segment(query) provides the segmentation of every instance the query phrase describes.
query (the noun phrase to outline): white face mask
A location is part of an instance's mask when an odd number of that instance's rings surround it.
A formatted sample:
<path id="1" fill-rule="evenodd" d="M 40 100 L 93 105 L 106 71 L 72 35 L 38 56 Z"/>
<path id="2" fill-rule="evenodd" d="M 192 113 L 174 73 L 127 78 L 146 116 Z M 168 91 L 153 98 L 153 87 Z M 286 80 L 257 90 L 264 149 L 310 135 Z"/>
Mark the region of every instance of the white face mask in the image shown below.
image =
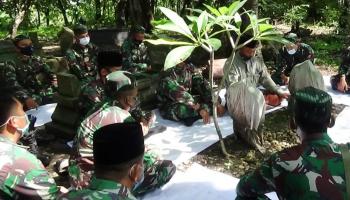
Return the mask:
<path id="1" fill-rule="evenodd" d="M 1 126 L 1 127 L 7 124 L 11 118 L 24 118 L 26 119 L 26 123 L 24 127 L 22 128 L 20 128 L 16 127 L 17 131 L 20 132 L 21 136 L 21 137 L 26 136 L 29 132 L 30 121 L 29 120 L 27 115 L 26 114 L 22 116 L 12 116 L 2 125 Z"/>
<path id="2" fill-rule="evenodd" d="M 292 49 L 287 51 L 289 53 L 287 54 L 293 55 L 297 52 L 296 51 L 295 49 Z"/>
<path id="3" fill-rule="evenodd" d="M 86 37 L 79 39 L 79 43 L 84 46 L 87 46 L 85 45 L 89 44 L 90 40 L 90 37 L 86 36 Z"/>

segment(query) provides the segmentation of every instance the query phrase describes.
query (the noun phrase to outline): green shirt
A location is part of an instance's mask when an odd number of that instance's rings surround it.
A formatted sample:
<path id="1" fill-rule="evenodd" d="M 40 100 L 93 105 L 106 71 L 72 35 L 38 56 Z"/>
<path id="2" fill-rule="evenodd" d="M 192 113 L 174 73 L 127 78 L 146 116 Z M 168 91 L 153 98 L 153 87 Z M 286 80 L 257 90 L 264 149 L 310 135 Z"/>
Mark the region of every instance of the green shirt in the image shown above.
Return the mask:
<path id="1" fill-rule="evenodd" d="M 87 189 L 79 190 L 74 190 L 64 195 L 59 198 L 61 200 L 115 200 L 135 200 L 137 199 L 133 196 L 128 188 L 116 182 L 108 180 L 100 179 L 93 177 L 90 185 Z"/>
<path id="2" fill-rule="evenodd" d="M 244 176 L 240 181 L 237 188 L 237 199 L 243 199 L 261 197 L 266 193 L 275 191 L 280 199 L 296 200 L 323 199 L 341 200 L 346 198 L 346 187 L 344 165 L 341 153 L 338 145 L 333 142 L 325 132 L 321 137 L 314 139 L 303 140 L 302 144 L 286 149 L 273 155 L 258 168 L 254 172 Z"/>
<path id="3" fill-rule="evenodd" d="M 0 199 L 56 199 L 59 190 L 55 183 L 54 179 L 50 177 L 49 173 L 46 170 L 42 164 L 34 155 L 30 153 L 22 146 L 16 144 L 4 137 L 0 135 Z"/>

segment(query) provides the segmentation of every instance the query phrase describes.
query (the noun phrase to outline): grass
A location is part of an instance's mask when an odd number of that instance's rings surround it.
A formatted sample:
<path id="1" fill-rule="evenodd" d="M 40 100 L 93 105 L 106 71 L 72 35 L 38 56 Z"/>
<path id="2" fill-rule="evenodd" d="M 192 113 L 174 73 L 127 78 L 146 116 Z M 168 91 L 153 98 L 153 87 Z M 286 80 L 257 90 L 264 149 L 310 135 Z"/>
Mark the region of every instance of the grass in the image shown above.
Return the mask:
<path id="1" fill-rule="evenodd" d="M 47 26 L 43 27 L 35 28 L 22 29 L 18 31 L 18 34 L 27 34 L 30 32 L 37 32 L 38 36 L 40 40 L 49 41 L 56 41 L 57 39 L 57 35 L 62 28 L 62 26 L 52 26 L 46 27 Z M 7 30 L 0 30 L 0 39 L 5 39 L 9 34 Z"/>

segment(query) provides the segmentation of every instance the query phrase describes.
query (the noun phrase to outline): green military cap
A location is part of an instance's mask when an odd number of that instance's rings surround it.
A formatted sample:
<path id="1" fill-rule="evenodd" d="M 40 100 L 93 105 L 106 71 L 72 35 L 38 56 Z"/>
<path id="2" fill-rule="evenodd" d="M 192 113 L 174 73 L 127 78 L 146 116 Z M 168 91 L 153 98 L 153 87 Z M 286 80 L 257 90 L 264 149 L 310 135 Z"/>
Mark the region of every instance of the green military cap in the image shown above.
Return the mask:
<path id="1" fill-rule="evenodd" d="M 78 24 L 74 26 L 73 31 L 75 35 L 80 35 L 88 32 L 88 28 L 84 25 L 80 24 Z"/>
<path id="2" fill-rule="evenodd" d="M 114 85 L 114 87 L 113 89 L 115 92 L 123 90 L 125 88 L 132 88 L 136 86 L 136 83 L 131 73 L 126 71 L 116 71 L 107 75 L 106 78 L 109 86 L 110 85 Z"/>
<path id="3" fill-rule="evenodd" d="M 131 28 L 130 33 L 134 34 L 135 33 L 145 33 L 145 28 L 139 25 L 136 25 Z"/>
<path id="4" fill-rule="evenodd" d="M 296 42 L 298 38 L 297 34 L 293 33 L 289 33 L 285 36 L 285 40 L 286 39 L 291 42 L 294 43 Z"/>
<path id="5" fill-rule="evenodd" d="M 30 39 L 31 38 L 27 35 L 20 34 L 22 35 L 17 35 L 13 40 L 14 45 L 16 45 L 17 47 L 18 42 L 19 42 L 26 39 Z"/>
<path id="6" fill-rule="evenodd" d="M 137 158 L 143 155 L 145 150 L 143 132 L 140 123 L 116 123 L 104 126 L 97 130 L 93 135 L 93 150 L 94 160 L 96 165 L 116 165 L 128 162 Z"/>

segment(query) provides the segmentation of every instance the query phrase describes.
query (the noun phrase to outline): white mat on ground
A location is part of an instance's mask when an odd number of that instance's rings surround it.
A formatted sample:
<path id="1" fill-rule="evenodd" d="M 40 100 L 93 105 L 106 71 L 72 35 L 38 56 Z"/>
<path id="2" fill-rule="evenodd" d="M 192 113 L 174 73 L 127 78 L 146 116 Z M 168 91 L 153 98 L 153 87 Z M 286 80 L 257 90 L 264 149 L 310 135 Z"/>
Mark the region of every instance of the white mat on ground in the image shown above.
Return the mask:
<path id="1" fill-rule="evenodd" d="M 350 117 L 350 107 L 345 107 L 343 111 L 339 114 L 336 120 L 335 126 L 332 128 L 328 129 L 329 136 L 331 137 L 334 142 L 339 143 L 345 143 L 350 142 L 350 125 L 349 121 Z"/>
<path id="2" fill-rule="evenodd" d="M 155 125 L 162 125 L 167 127 L 167 130 L 161 133 L 155 134 L 147 138 L 145 142 L 147 146 L 153 150 L 158 154 L 164 159 L 172 160 L 176 165 L 181 163 L 190 159 L 197 154 L 213 144 L 218 141 L 218 137 L 213 123 L 205 126 L 201 120 L 196 121 L 191 127 L 187 127 L 178 122 L 171 121 L 163 119 L 159 114 L 158 110 L 155 110 L 157 116 L 156 120 Z M 218 120 L 223 137 L 225 137 L 233 133 L 232 119 L 227 115 L 218 119 Z"/>
<path id="3" fill-rule="evenodd" d="M 230 200 L 235 199 L 236 195 L 236 187 L 239 181 L 239 179 L 230 176 L 225 174 L 208 169 L 198 164 L 194 164 L 184 172 L 177 172 L 167 185 L 143 197 L 142 200 L 209 200 Z M 278 199 L 275 193 L 269 193 L 267 196 L 271 199 L 276 200 Z"/>
<path id="4" fill-rule="evenodd" d="M 333 90 L 330 83 L 330 76 L 323 76 L 325 82 L 326 92 L 332 96 L 333 103 L 339 104 L 343 104 L 349 106 L 350 106 L 350 94 L 346 94 Z"/>
<path id="5" fill-rule="evenodd" d="M 51 117 L 57 105 L 57 103 L 52 103 L 54 104 L 48 104 L 41 106 L 37 107 L 39 108 L 28 110 L 26 113 L 26 114 L 35 116 L 37 119 L 35 125 L 35 127 L 38 127 L 43 125 L 52 121 Z"/>

